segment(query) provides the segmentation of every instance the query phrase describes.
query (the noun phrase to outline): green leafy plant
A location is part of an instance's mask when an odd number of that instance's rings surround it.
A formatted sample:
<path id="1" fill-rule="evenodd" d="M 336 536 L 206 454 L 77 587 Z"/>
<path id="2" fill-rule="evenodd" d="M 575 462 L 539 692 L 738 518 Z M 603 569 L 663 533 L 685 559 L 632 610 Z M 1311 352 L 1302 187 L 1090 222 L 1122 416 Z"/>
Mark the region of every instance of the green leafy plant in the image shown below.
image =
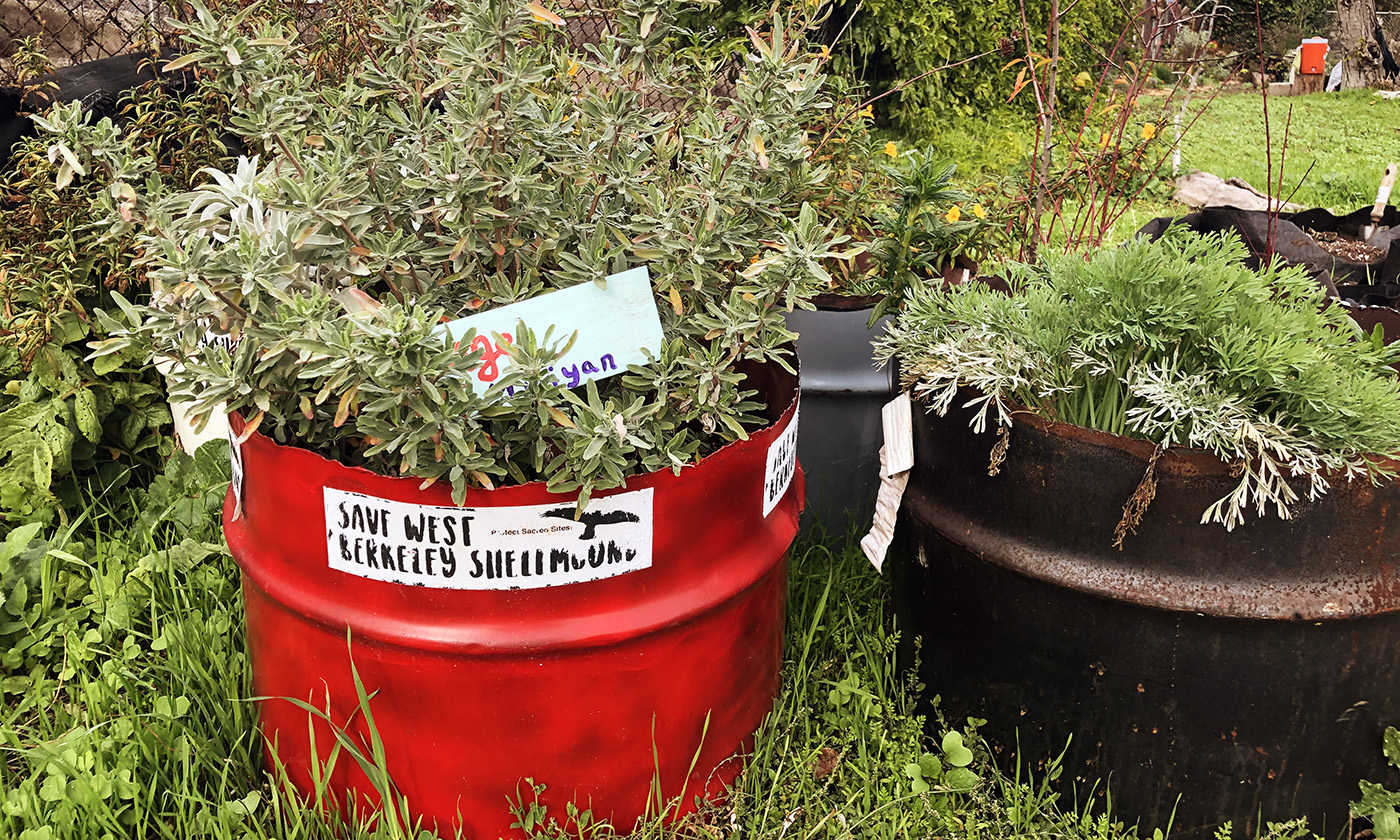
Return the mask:
<path id="1" fill-rule="evenodd" d="M 800 11 L 773 15 L 765 32 L 752 31 L 731 90 L 720 96 L 713 56 L 683 48 L 669 27 L 671 7 L 643 0 L 618 5 L 613 34 L 586 49 L 566 47 L 552 12 L 502 0 L 449 4 L 415 0 L 392 7 L 363 38 L 341 77 L 318 75 L 284 30 L 245 11 L 224 19 L 201 12 L 185 33 L 187 53 L 173 65 L 193 68 L 231 100 L 230 123 L 258 153 L 192 191 L 176 190 L 147 157 L 116 147 L 107 124 L 88 125 L 75 109 L 56 109 L 49 119 L 53 140 L 110 184 L 104 203 L 112 235 L 138 234 L 145 267 L 164 292 L 149 306 L 125 304 L 103 321 L 117 336 L 95 345 L 94 359 L 135 351 L 181 359 L 171 390 L 203 416 L 226 407 L 245 414 L 250 429 L 382 472 L 449 481 L 456 491 L 543 479 L 557 491 L 615 487 L 637 472 L 679 468 L 765 422 L 739 367 L 786 360 L 790 339 L 780 315 L 824 287 L 848 237 L 809 204 L 793 205 L 825 177 L 805 128 L 809 116 L 829 106 L 820 59 L 801 37 L 807 24 Z M 449 342 L 440 321 L 603 278 L 638 264 L 650 267 L 667 340 L 652 363 L 572 392 L 550 370 L 571 337 L 518 335 L 503 347 L 512 364 L 488 391 L 474 392 L 466 379 L 483 360 L 482 341 Z M 211 330 L 231 340 L 209 344 Z"/>
<path id="2" fill-rule="evenodd" d="M 899 356 L 906 387 L 943 414 L 967 387 L 976 430 L 995 424 L 1005 434 L 1015 410 L 1028 410 L 1045 418 L 1153 441 L 1160 447 L 1185 446 L 1207 449 L 1240 471 L 1238 488 L 1206 509 L 1201 520 L 1236 527 L 1250 508 L 1287 518 L 1298 496 L 1287 479 L 1306 478 L 1310 499 L 1326 493 L 1329 481 L 1388 474 L 1376 456 L 1400 451 L 1400 388 L 1389 366 L 1398 356 L 1375 335 L 1365 335 L 1305 272 L 1274 262 L 1255 272 L 1246 267 L 1244 245 L 1229 237 L 1176 234 L 1155 242 L 1137 241 L 1088 255 L 1046 254 L 1041 265 L 1009 264 L 1010 295 L 981 284 L 918 291 L 879 344 L 878 358 Z"/>
<path id="3" fill-rule="evenodd" d="M 1047 53 L 1048 6 L 1044 3 L 1019 3 L 1015 0 L 919 0 L 911 3 L 874 0 L 861 4 L 851 23 L 850 69 L 863 73 L 880 93 L 900 82 L 910 82 L 889 100 L 889 117 L 904 133 L 925 138 L 947 122 L 981 113 L 1015 109 L 1033 113 L 1033 107 L 1026 101 L 1007 104 L 1017 83 L 1013 74 L 1002 71 L 1008 61 L 1029 52 Z M 1088 0 L 1065 4 L 1062 71 L 1068 78 L 1096 68 L 1132 15 L 1128 5 L 1114 0 Z M 1058 94 L 1067 103 L 1083 101 L 1084 89 L 1066 85 Z"/>
<path id="4" fill-rule="evenodd" d="M 969 250 L 970 233 L 984 224 L 986 213 L 978 203 L 963 221 L 961 208 L 955 202 L 970 201 L 970 196 L 951 185 L 956 166 L 938 159 L 928 150 L 917 150 L 908 154 L 902 166 L 890 169 L 895 195 L 889 206 L 874 210 L 874 225 L 878 233 L 869 250 L 884 298 L 873 310 L 872 323 L 886 312 L 896 310 L 910 288 L 942 281 L 941 275 L 957 255 Z"/>
<path id="5" fill-rule="evenodd" d="M 0 533 L 19 522 L 70 518 L 77 505 L 79 482 L 92 481 L 111 490 L 133 481 L 138 486 L 155 474 L 170 443 L 165 433 L 171 418 L 156 374 L 133 352 L 121 352 L 86 361 L 87 342 L 107 338 L 94 310 L 113 306 L 113 294 L 144 297 L 143 271 L 133 266 L 135 235 L 94 221 L 94 204 L 104 199 L 119 215 L 131 208 L 95 180 L 80 178 L 85 169 L 69 147 L 46 136 L 21 141 L 14 150 L 12 165 L 0 177 L 0 402 Z M 171 184 L 188 184 L 197 170 L 220 159 L 224 151 L 217 133 L 223 101 L 213 94 L 185 98 L 154 84 L 130 92 L 117 106 L 126 116 L 122 130 L 110 125 L 99 139 L 112 149 L 142 149 L 156 171 Z M 26 92 L 39 93 L 40 81 L 24 75 Z M 43 115 L 34 116 L 38 126 L 53 127 Z M 22 57 L 21 67 L 31 67 L 37 60 Z M 77 104 L 66 113 L 80 113 Z"/>
<path id="6" fill-rule="evenodd" d="M 1367 818 L 1371 821 L 1373 834 L 1379 840 L 1400 840 L 1400 792 L 1387 790 L 1382 784 L 1361 779 L 1359 783 L 1361 798 L 1350 805 L 1351 814 L 1355 817 Z M 1388 763 L 1393 767 L 1400 768 L 1400 732 L 1395 727 L 1387 726 L 1383 735 L 1382 748 Z"/>
<path id="7" fill-rule="evenodd" d="M 912 789 L 917 793 L 927 793 L 934 790 L 954 792 L 967 792 L 978 786 L 980 780 L 975 772 L 968 767 L 973 763 L 974 753 L 965 745 L 963 734 L 956 731 L 949 731 L 943 738 L 940 745 L 940 754 L 925 753 L 916 761 L 905 765 L 905 773 L 910 777 Z M 940 803 L 946 807 L 946 797 Z"/>
<path id="8" fill-rule="evenodd" d="M 961 254 L 983 255 L 981 233 L 988 229 L 988 213 L 980 203 L 974 205 L 972 196 L 952 184 L 956 168 L 930 148 L 901 149 L 898 142 L 878 137 L 873 128 L 872 100 L 863 98 L 866 88 L 839 78 L 832 79 L 833 103 L 807 129 L 815 137 L 814 156 L 825 175 L 809 192 L 794 196 L 790 210 L 795 213 L 807 202 L 851 236 L 854 246 L 825 266 L 832 276 L 825 292 L 841 295 L 879 297 L 871 322 L 898 306 L 910 284 L 941 282 L 940 274 Z M 969 209 L 965 219 L 957 202 L 967 202 Z"/>

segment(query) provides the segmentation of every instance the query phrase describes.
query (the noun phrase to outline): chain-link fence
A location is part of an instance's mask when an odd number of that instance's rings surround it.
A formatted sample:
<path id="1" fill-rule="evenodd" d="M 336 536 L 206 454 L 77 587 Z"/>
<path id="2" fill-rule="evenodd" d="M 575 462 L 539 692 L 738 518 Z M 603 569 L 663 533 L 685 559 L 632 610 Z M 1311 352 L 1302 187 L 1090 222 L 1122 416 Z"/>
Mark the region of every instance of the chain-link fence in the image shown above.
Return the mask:
<path id="1" fill-rule="evenodd" d="M 12 58 L 24 40 L 33 40 L 55 65 L 60 67 L 151 48 L 169 40 L 173 21 L 183 20 L 193 12 L 182 0 L 0 0 L 0 85 L 12 79 Z M 363 19 L 371 19 L 387 0 L 282 0 L 275 4 L 277 17 L 295 25 L 304 41 L 315 38 L 319 23 L 333 18 L 343 22 L 356 16 L 339 14 L 353 8 Z M 598 42 L 608 30 L 609 16 L 602 10 L 607 0 L 564 0 L 552 4 L 567 21 L 568 39 L 577 45 Z M 250 0 L 226 0 L 220 5 L 242 5 Z"/>
<path id="2" fill-rule="evenodd" d="M 183 0 L 0 0 L 0 86 L 15 83 L 13 57 L 24 39 L 37 39 L 40 49 L 59 67 L 139 51 L 171 43 L 174 26 L 194 13 Z M 303 43 L 329 39 L 347 44 L 364 37 L 390 0 L 278 0 L 268 5 L 267 14 L 283 23 L 294 25 Z M 559 35 L 576 49 L 599 43 L 615 24 L 609 0 L 545 0 L 566 22 Z M 643 102 L 650 107 L 667 109 L 675 105 L 673 98 L 659 92 L 644 93 Z M 254 0 L 204 0 L 209 7 L 236 8 Z M 715 81 L 723 87 L 730 84 L 731 71 Z M 449 2 L 437 11 L 445 12 Z"/>
<path id="3" fill-rule="evenodd" d="M 0 59 L 7 59 L 14 54 L 20 41 L 33 38 L 56 65 L 61 66 L 117 55 L 148 47 L 159 38 L 160 30 L 174 11 L 165 0 L 0 0 Z"/>

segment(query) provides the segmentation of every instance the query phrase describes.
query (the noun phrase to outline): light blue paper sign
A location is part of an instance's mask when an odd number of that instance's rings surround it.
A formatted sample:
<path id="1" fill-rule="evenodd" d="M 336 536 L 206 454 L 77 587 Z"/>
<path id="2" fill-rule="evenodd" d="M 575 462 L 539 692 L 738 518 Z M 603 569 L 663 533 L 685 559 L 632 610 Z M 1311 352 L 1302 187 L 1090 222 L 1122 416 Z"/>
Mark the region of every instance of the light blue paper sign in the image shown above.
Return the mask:
<path id="1" fill-rule="evenodd" d="M 469 349 L 483 351 L 483 360 L 469 379 L 481 391 L 497 381 L 511 362 L 505 348 L 497 345 L 491 334 L 499 334 L 506 344 L 512 341 L 522 322 L 540 339 L 552 325 L 554 341 L 577 332 L 576 342 L 553 367 L 559 382 L 570 388 L 625 371 L 629 364 L 647 364 L 646 350 L 659 355 L 664 336 L 646 266 L 606 277 L 606 290 L 593 283 L 584 283 L 447 323 L 444 328 L 459 343 L 471 328 L 477 330 Z"/>

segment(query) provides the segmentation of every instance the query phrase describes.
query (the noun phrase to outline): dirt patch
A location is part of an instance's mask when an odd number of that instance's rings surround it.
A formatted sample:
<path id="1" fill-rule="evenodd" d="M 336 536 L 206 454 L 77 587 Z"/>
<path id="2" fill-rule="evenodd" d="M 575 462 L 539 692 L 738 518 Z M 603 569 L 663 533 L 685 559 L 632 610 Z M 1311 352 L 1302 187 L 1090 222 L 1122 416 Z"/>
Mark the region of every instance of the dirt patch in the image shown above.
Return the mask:
<path id="1" fill-rule="evenodd" d="M 1343 237 L 1333 232 L 1323 232 L 1309 231 L 1319 247 L 1336 257 L 1355 263 L 1368 264 L 1381 262 L 1386 257 L 1386 250 Z"/>

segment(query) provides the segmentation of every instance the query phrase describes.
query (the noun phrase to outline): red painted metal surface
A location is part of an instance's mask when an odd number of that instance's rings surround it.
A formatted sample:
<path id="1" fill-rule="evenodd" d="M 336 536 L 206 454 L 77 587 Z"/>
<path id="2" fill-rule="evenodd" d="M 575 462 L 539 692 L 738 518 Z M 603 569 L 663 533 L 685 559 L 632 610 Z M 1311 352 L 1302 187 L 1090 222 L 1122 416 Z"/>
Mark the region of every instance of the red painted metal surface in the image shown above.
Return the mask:
<path id="1" fill-rule="evenodd" d="M 260 710 L 269 749 L 303 791 L 312 790 L 308 713 L 282 698 L 297 698 L 324 710 L 359 741 L 367 732 L 356 705 L 350 654 L 367 691 L 390 775 L 412 813 L 447 836 L 459 826 L 466 838 L 511 837 L 508 803 L 528 776 L 548 786 L 540 800 L 561 820 L 571 799 L 625 829 L 646 812 L 655 779 L 664 798 L 679 796 L 687 810 L 698 793 L 716 793 L 739 772 L 742 753 L 776 695 L 781 658 L 787 551 L 796 533 L 803 493 L 800 469 L 777 506 L 765 517 L 762 498 L 768 448 L 796 417 L 796 377 L 769 369 L 762 372 L 774 424 L 676 474 L 666 471 L 633 478 L 625 489 L 654 488 L 654 565 L 600 581 L 512 591 L 466 591 L 394 584 L 329 568 L 323 487 L 416 504 L 451 505 L 445 485 L 419 490 L 419 480 L 386 478 L 254 435 L 243 444 L 243 517 L 234 520 L 232 491 L 225 509 L 226 539 L 242 571 L 255 690 L 263 698 Z M 535 484 L 467 494 L 468 508 L 568 502 Z M 343 804 L 348 791 L 363 806 L 377 801 L 373 788 L 347 755 L 341 755 L 331 779 L 332 796 Z M 328 726 L 315 722 L 316 749 L 324 761 L 334 741 Z"/>

